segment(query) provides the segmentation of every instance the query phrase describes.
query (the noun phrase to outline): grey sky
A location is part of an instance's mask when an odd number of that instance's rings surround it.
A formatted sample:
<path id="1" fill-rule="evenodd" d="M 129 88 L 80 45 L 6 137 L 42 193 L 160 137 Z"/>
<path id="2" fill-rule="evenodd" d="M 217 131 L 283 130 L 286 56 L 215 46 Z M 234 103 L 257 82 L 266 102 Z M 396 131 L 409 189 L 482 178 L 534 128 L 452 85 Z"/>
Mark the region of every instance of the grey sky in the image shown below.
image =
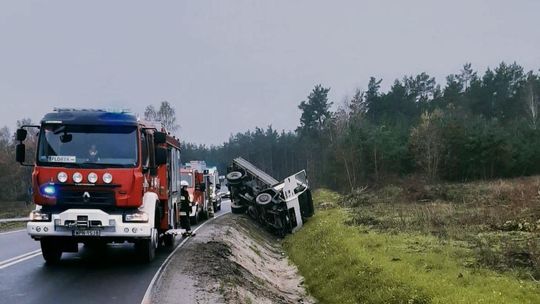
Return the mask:
<path id="1" fill-rule="evenodd" d="M 297 106 L 318 82 L 331 87 L 331 99 L 338 103 L 357 87 L 364 88 L 370 76 L 382 77 L 386 87 L 396 78 L 425 71 L 443 81 L 445 75 L 459 71 L 463 63 L 472 62 L 475 69 L 483 70 L 502 61 L 516 61 L 529 69 L 540 69 L 540 1 L 455 0 L 451 1 L 418 0 L 364 1 L 267 0 L 262 1 L 41 1 L 0 0 L 0 124 L 14 128 L 16 120 L 27 116 L 35 120 L 56 106 L 95 107 L 126 107 L 141 114 L 146 105 L 167 99 L 175 106 L 181 127 L 179 134 L 183 139 L 197 143 L 216 144 L 226 141 L 231 133 L 271 124 L 278 129 L 295 129 L 300 115 Z"/>

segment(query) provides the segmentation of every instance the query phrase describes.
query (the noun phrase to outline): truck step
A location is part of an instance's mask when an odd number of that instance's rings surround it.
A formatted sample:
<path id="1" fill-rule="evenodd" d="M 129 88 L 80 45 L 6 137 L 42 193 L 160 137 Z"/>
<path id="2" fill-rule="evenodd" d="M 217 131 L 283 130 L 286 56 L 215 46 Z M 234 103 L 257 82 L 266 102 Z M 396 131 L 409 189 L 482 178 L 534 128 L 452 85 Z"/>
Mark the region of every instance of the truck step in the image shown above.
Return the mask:
<path id="1" fill-rule="evenodd" d="M 163 234 L 168 235 L 181 235 L 185 233 L 187 231 L 184 229 L 170 229 L 168 230 Z"/>

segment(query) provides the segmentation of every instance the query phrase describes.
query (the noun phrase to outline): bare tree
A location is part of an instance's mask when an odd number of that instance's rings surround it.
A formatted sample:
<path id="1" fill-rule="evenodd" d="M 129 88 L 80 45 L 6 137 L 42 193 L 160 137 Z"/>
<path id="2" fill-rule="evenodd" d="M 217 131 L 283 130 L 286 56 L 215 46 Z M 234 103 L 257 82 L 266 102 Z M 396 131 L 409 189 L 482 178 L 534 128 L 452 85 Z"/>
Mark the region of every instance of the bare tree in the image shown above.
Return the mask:
<path id="1" fill-rule="evenodd" d="M 145 120 L 156 121 L 160 121 L 167 131 L 174 132 L 178 130 L 180 126 L 176 122 L 176 115 L 175 110 L 168 101 L 162 101 L 160 105 L 159 110 L 156 111 L 155 107 L 152 105 L 147 106 L 144 113 Z"/>
<path id="2" fill-rule="evenodd" d="M 160 120 L 159 119 L 159 118 L 156 110 L 154 106 L 152 105 L 148 105 L 145 110 L 144 115 L 145 120 L 154 121 Z"/>

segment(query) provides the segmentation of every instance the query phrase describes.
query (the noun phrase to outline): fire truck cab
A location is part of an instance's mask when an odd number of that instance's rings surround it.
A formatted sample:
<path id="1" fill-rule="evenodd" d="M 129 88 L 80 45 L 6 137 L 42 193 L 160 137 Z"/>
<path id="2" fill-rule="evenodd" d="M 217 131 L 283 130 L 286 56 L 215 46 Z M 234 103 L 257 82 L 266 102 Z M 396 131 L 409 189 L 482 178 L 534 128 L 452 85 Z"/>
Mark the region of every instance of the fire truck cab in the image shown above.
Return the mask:
<path id="1" fill-rule="evenodd" d="M 204 181 L 204 169 L 199 167 L 195 164 L 187 163 L 184 167 L 180 169 L 181 180 L 187 182 L 187 190 L 189 194 L 189 200 L 191 203 L 191 207 L 190 220 L 191 224 L 197 224 L 201 220 L 208 219 L 208 204 L 206 192 L 206 185 Z"/>
<path id="2" fill-rule="evenodd" d="M 135 116 L 124 111 L 115 111 L 84 109 L 57 109 L 45 115 L 38 126 L 24 126 L 17 130 L 16 138 L 19 142 L 16 148 L 16 160 L 24 165 L 33 166 L 32 181 L 33 194 L 32 198 L 37 207 L 30 215 L 27 230 L 30 236 L 41 243 L 42 254 L 47 263 L 54 263 L 60 260 L 63 252 L 78 252 L 78 243 L 133 243 L 143 261 L 152 261 L 159 244 L 173 246 L 175 236 L 164 232 L 178 227 L 178 215 L 180 192 L 180 142 L 175 138 L 167 134 L 163 128 L 139 120 Z M 25 163 L 25 141 L 29 127 L 39 129 L 35 161 L 30 164 Z"/>

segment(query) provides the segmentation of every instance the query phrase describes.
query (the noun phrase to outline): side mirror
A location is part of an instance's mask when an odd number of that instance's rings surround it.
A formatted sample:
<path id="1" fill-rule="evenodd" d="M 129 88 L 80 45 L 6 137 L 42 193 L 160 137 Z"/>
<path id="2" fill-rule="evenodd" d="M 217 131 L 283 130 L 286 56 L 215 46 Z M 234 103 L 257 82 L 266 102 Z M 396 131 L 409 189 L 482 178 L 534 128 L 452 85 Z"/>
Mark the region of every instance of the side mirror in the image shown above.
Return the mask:
<path id="1" fill-rule="evenodd" d="M 26 139 L 27 135 L 27 130 L 20 128 L 21 129 L 17 129 L 16 134 L 16 140 L 19 141 L 24 141 Z"/>
<path id="2" fill-rule="evenodd" d="M 156 132 L 153 134 L 154 138 L 154 143 L 157 144 L 162 144 L 166 143 L 166 133 L 164 132 Z"/>
<path id="3" fill-rule="evenodd" d="M 158 166 L 163 165 L 167 163 L 167 148 L 157 147 L 155 150 L 155 162 L 156 166 Z"/>
<path id="4" fill-rule="evenodd" d="M 22 164 L 25 162 L 25 145 L 21 143 L 16 145 L 16 161 Z"/>

